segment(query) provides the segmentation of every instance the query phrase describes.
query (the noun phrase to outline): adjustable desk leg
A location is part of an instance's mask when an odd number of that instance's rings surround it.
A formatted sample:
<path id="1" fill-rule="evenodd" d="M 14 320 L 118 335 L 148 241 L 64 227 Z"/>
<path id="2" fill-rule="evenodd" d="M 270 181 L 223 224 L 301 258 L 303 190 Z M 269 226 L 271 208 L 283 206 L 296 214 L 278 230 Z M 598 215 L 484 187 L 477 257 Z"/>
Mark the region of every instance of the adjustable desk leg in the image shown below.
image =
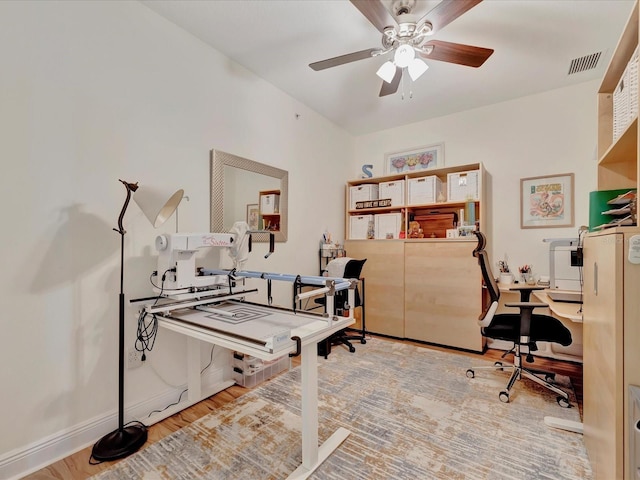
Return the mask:
<path id="1" fill-rule="evenodd" d="M 302 387 L 302 446 L 303 466 L 309 468 L 318 463 L 318 386 L 317 353 L 315 344 L 303 346 L 301 363 Z M 309 346 L 314 347 L 309 350 Z"/>
<path id="2" fill-rule="evenodd" d="M 302 463 L 287 479 L 292 480 L 300 480 L 308 478 L 337 447 L 346 439 L 350 432 L 340 426 L 319 448 L 318 443 L 318 382 L 317 359 L 317 344 L 312 342 L 302 346 L 301 370 L 302 422 Z"/>

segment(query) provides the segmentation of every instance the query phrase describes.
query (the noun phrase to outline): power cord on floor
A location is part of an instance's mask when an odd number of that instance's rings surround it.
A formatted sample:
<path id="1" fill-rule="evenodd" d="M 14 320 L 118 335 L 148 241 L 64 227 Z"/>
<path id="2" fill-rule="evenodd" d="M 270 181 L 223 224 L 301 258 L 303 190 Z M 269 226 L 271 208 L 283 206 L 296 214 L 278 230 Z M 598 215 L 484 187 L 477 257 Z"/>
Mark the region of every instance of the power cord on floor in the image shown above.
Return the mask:
<path id="1" fill-rule="evenodd" d="M 152 414 L 162 412 L 166 410 L 171 407 L 179 404 L 183 395 L 189 390 L 186 387 L 180 394 L 176 402 L 169 404 L 163 408 L 159 410 L 154 410 L 150 412 L 147 416 L 148 419 Z M 211 349 L 210 358 L 209 363 L 200 371 L 201 376 L 212 364 L 213 360 L 213 356 L 215 345 L 213 345 Z"/>

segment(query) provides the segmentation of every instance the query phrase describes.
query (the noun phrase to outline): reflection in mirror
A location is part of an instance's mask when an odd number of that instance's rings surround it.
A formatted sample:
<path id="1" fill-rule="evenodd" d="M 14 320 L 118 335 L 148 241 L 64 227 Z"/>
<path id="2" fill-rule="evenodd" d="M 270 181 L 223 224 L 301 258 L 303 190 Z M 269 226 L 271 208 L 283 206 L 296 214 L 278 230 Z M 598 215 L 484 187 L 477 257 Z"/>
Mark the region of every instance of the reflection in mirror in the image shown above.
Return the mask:
<path id="1" fill-rule="evenodd" d="M 284 243 L 287 239 L 287 209 L 288 187 L 288 172 L 283 170 L 217 150 L 212 150 L 210 164 L 211 232 L 225 232 L 230 230 L 236 221 L 248 221 L 255 218 L 255 210 L 259 208 L 259 192 L 270 191 L 280 191 L 279 204 L 279 230 L 275 231 L 275 241 Z M 253 241 L 263 242 L 268 241 L 268 235 L 264 234 L 253 235 Z M 258 218 L 258 227 L 262 227 L 262 219 Z"/>

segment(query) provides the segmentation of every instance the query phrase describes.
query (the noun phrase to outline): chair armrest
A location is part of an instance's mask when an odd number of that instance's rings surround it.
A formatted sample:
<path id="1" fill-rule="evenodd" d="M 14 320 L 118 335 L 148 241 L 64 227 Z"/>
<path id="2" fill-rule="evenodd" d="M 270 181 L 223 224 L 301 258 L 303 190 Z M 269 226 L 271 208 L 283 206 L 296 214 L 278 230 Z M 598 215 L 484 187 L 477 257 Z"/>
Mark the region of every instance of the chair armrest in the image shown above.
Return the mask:
<path id="1" fill-rule="evenodd" d="M 531 292 L 535 290 L 543 290 L 547 287 L 545 287 L 534 285 L 522 285 L 524 286 L 510 287 L 510 290 L 520 292 L 520 302 L 528 302 L 530 298 Z"/>
<path id="2" fill-rule="evenodd" d="M 537 308 L 548 307 L 548 304 L 539 302 L 505 302 L 504 306 L 508 307 L 525 308 Z"/>

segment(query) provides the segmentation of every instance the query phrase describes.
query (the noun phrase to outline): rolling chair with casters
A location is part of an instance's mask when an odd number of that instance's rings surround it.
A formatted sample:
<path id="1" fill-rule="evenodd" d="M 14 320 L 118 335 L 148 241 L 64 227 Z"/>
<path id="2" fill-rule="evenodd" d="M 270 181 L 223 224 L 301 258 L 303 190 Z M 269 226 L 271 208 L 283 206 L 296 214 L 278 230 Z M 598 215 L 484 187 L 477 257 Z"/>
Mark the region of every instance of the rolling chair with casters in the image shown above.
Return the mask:
<path id="1" fill-rule="evenodd" d="M 351 353 L 355 352 L 355 348 L 351 342 L 353 340 L 359 340 L 362 344 L 366 344 L 365 331 L 365 326 L 364 299 L 365 293 L 363 288 L 362 297 L 362 301 L 359 292 L 358 287 L 355 288 L 355 306 L 348 305 L 348 290 L 343 290 L 336 292 L 334 300 L 334 308 L 338 311 L 362 306 L 362 328 L 359 334 L 350 334 L 348 329 L 344 329 L 335 333 L 319 344 L 318 349 L 319 354 L 326 358 L 330 352 L 331 346 L 342 344 L 346 346 Z M 347 279 L 360 279 L 361 272 L 366 259 L 359 260 L 343 257 L 331 261 L 327 266 L 328 277 L 339 277 Z M 325 305 L 325 296 L 314 300 L 316 304 Z"/>
<path id="2" fill-rule="evenodd" d="M 555 377 L 553 373 L 523 368 L 523 347 L 527 349 L 526 358 L 527 362 L 533 362 L 532 352 L 537 350 L 536 341 L 543 341 L 557 343 L 563 346 L 571 345 L 572 340 L 570 331 L 556 318 L 546 315 L 532 313 L 535 308 L 548 307 L 543 303 L 530 302 L 529 297 L 532 290 L 540 289 L 540 287 L 530 286 L 515 287 L 511 289 L 520 292 L 521 302 L 509 302 L 504 306 L 519 308 L 521 312 L 496 314 L 499 302 L 500 293 L 496 280 L 491 271 L 488 255 L 485 250 L 486 238 L 482 232 L 475 232 L 478 238 L 478 245 L 473 252 L 481 268 L 483 280 L 490 298 L 490 303 L 478 319 L 482 335 L 488 338 L 513 342 L 513 365 L 497 362 L 492 366 L 471 367 L 465 372 L 469 378 L 474 378 L 476 370 L 483 369 L 505 370 L 511 368 L 512 372 L 506 388 L 499 393 L 499 399 L 505 403 L 509 403 L 512 388 L 517 380 L 526 377 L 558 394 L 557 401 L 559 405 L 566 408 L 570 406 L 568 394 L 552 383 Z"/>

